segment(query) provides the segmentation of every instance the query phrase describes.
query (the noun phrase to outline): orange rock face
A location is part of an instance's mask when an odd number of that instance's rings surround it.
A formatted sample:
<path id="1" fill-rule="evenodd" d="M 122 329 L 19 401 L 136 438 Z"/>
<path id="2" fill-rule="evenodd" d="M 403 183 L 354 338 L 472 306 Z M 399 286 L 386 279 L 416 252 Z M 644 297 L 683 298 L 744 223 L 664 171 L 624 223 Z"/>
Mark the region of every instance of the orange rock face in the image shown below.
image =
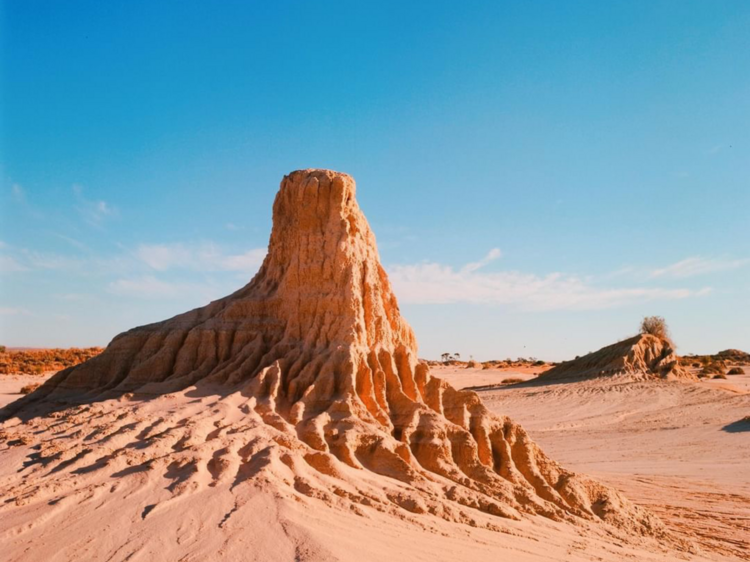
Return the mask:
<path id="1" fill-rule="evenodd" d="M 199 474 L 205 458 L 211 474 L 254 461 L 255 454 L 279 460 L 262 464 L 270 471 L 291 471 L 298 476 L 281 477 L 301 493 L 311 490 L 308 480 L 300 484 L 298 466 L 308 465 L 328 477 L 345 479 L 370 503 L 375 492 L 364 493 L 366 474 L 384 476 L 389 499 L 404 509 L 458 519 L 466 509 L 517 519 L 527 512 L 559 520 L 600 519 L 635 534 L 666 536 L 659 521 L 609 488 L 566 470 L 547 457 L 515 422 L 489 413 L 475 393 L 455 390 L 418 362 L 415 335 L 401 316 L 385 271 L 380 265 L 374 236 L 355 199 L 355 183 L 350 176 L 326 170 L 303 170 L 285 176 L 275 201 L 268 255 L 254 280 L 234 294 L 163 322 L 136 328 L 116 337 L 102 355 L 59 373 L 19 405 L 65 399 L 94 402 L 135 392 L 135 398 L 183 391 L 194 386 L 218 396 L 241 396 L 223 404 L 232 411 L 221 415 L 236 425 L 221 448 L 185 435 L 193 450 L 208 449 L 191 460 Z M 164 463 L 179 453 L 167 448 L 150 463 Z M 119 453 L 113 452 L 106 462 L 119 462 Z M 210 423 L 223 428 L 225 422 L 217 418 Z"/>

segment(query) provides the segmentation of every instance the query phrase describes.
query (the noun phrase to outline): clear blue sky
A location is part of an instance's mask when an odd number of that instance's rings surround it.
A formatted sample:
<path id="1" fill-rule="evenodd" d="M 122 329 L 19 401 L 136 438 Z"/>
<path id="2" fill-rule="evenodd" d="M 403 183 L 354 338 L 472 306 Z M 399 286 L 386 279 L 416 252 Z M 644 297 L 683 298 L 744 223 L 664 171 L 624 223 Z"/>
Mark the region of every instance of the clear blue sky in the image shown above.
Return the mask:
<path id="1" fill-rule="evenodd" d="M 682 352 L 711 352 L 729 347 L 750 348 L 750 3 L 746 1 L 228 2 L 37 2 L 6 0 L 2 4 L 0 255 L 0 342 L 14 346 L 104 345 L 121 330 L 168 317 L 234 290 L 252 278 L 268 240 L 272 201 L 282 175 L 298 168 L 327 167 L 351 173 L 358 182 L 358 198 L 378 238 L 381 257 L 426 358 L 448 351 L 483 359 L 522 355 L 563 360 L 633 333 L 643 314 L 665 315 Z"/>

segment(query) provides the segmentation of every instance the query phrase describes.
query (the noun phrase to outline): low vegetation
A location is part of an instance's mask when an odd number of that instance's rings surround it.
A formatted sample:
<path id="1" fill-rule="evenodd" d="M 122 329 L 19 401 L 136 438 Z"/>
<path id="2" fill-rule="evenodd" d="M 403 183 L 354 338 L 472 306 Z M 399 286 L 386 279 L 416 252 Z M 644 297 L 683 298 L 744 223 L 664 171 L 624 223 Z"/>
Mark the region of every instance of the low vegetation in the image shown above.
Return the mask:
<path id="1" fill-rule="evenodd" d="M 741 375 L 745 374 L 745 370 L 743 368 L 739 367 L 733 367 L 726 373 L 729 375 Z"/>
<path id="2" fill-rule="evenodd" d="M 450 354 L 446 353 L 441 355 L 440 361 L 422 359 L 421 361 L 432 367 L 443 366 L 447 366 L 471 368 L 476 368 L 485 370 L 494 369 L 514 368 L 537 367 L 553 366 L 557 363 L 542 360 L 532 357 L 527 358 L 519 357 L 516 359 L 509 358 L 502 360 L 492 360 L 481 362 L 471 359 L 465 361 L 460 359 L 460 354 Z"/>
<path id="3" fill-rule="evenodd" d="M 674 345 L 671 339 L 668 327 L 665 318 L 658 316 L 648 316 L 643 318 L 640 328 L 640 334 L 649 334 L 671 343 L 670 346 L 674 348 Z"/>
<path id="4" fill-rule="evenodd" d="M 20 390 L 20 394 L 26 395 L 29 394 L 39 388 L 42 385 L 39 383 L 34 383 L 27 385 L 23 386 Z"/>
<path id="5" fill-rule="evenodd" d="M 28 350 L 9 350 L 2 347 L 0 351 L 0 374 L 25 374 L 40 375 L 46 372 L 56 371 L 79 364 L 101 353 L 104 349 L 97 347 L 81 349 L 80 348 L 58 349 Z"/>
<path id="6" fill-rule="evenodd" d="M 737 349 L 728 349 L 712 355 L 705 355 L 687 354 L 681 358 L 681 362 L 684 366 L 688 366 L 696 368 L 702 368 L 714 364 L 722 365 L 724 368 L 736 366 L 739 367 L 750 364 L 750 354 Z"/>
<path id="7" fill-rule="evenodd" d="M 726 367 L 722 362 L 716 361 L 704 365 L 702 369 L 701 373 L 705 375 L 716 375 L 725 373 Z"/>
<path id="8" fill-rule="evenodd" d="M 539 360 L 533 357 L 527 358 L 520 357 L 514 360 L 510 358 L 503 360 L 493 360 L 487 361 L 482 364 L 482 369 L 494 369 L 511 368 L 539 366 L 554 365 L 555 363 Z"/>
<path id="9" fill-rule="evenodd" d="M 507 378 L 502 380 L 502 384 L 514 384 L 524 382 L 524 378 L 512 377 L 511 378 Z"/>

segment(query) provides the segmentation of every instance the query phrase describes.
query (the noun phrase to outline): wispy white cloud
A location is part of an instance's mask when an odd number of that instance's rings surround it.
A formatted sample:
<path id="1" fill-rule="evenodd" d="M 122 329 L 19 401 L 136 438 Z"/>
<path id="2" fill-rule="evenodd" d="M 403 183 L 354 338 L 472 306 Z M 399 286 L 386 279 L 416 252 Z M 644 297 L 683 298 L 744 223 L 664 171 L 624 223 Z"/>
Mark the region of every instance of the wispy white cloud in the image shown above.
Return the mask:
<path id="1" fill-rule="evenodd" d="M 598 279 L 600 281 L 631 276 L 638 273 L 638 271 L 635 267 L 628 265 L 617 269 L 599 276 Z"/>
<path id="2" fill-rule="evenodd" d="M 158 279 L 153 276 L 144 276 L 139 278 L 129 279 L 121 279 L 111 282 L 108 286 L 108 292 L 121 296 L 130 296 L 150 298 L 178 298 L 182 296 L 184 292 L 183 287 L 177 284 L 164 281 Z"/>
<path id="3" fill-rule="evenodd" d="M 164 272 L 172 270 L 182 270 L 194 273 L 236 273 L 246 277 L 256 272 L 265 258 L 266 249 L 257 248 L 239 252 L 231 252 L 211 242 L 196 244 L 143 244 L 132 250 L 120 245 L 121 252 L 106 256 L 88 255 L 65 253 L 41 252 L 24 248 L 15 249 L 0 240 L 0 271 L 4 273 L 47 270 L 54 271 L 69 271 L 74 273 L 124 277 L 152 272 Z M 54 233 L 74 246 L 88 249 L 85 245 L 72 238 Z"/>
<path id="4" fill-rule="evenodd" d="M 82 270 L 85 264 L 84 260 L 60 254 L 31 251 L 24 249 L 22 253 L 24 257 L 24 264 L 30 269 L 62 270 L 66 269 L 73 270 Z"/>
<path id="5" fill-rule="evenodd" d="M 502 256 L 502 251 L 498 248 L 492 248 L 485 257 L 480 260 L 476 262 L 472 262 L 465 265 L 461 270 L 466 273 L 470 273 L 478 270 L 490 263 L 498 259 Z"/>
<path id="6" fill-rule="evenodd" d="M 650 272 L 650 277 L 679 278 L 684 278 L 716 272 L 736 269 L 750 264 L 750 259 L 703 258 L 705 257 L 695 256 L 677 262 L 663 268 L 656 269 Z"/>
<path id="7" fill-rule="evenodd" d="M 56 232 L 51 232 L 54 236 L 66 242 L 72 246 L 80 250 L 86 251 L 90 251 L 90 249 L 87 245 L 80 241 L 72 237 Z"/>
<path id="8" fill-rule="evenodd" d="M 176 282 L 160 279 L 152 275 L 145 275 L 137 277 L 118 279 L 108 284 L 107 291 L 118 296 L 145 299 L 179 299 L 183 298 L 198 299 L 208 302 L 222 296 L 222 288 L 209 283 L 198 283 Z"/>
<path id="9" fill-rule="evenodd" d="M 158 271 L 165 271 L 174 268 L 193 268 L 196 264 L 193 259 L 193 253 L 187 248 L 180 244 L 145 244 L 139 246 L 134 253 L 137 258 L 146 264 L 151 268 Z"/>
<path id="10" fill-rule="evenodd" d="M 398 265 L 387 268 L 397 296 L 403 303 L 427 304 L 466 303 L 496 305 L 512 305 L 535 310 L 585 309 L 604 309 L 642 301 L 683 299 L 707 294 L 711 288 L 696 290 L 681 288 L 670 289 L 647 287 L 604 288 L 596 285 L 592 280 L 554 272 L 544 276 L 513 271 L 483 273 L 473 265 L 485 263 L 486 259 L 457 269 L 437 263 L 422 263 L 414 265 Z"/>
<path id="11" fill-rule="evenodd" d="M 225 224 L 225 228 L 230 231 L 239 231 L 244 229 L 244 227 L 240 226 L 237 225 L 231 222 L 229 222 Z"/>
<path id="12" fill-rule="evenodd" d="M 0 307 L 0 315 L 7 316 L 23 315 L 27 315 L 32 314 L 27 309 L 18 307 Z"/>
<path id="13" fill-rule="evenodd" d="M 26 200 L 25 193 L 22 187 L 19 184 L 15 183 L 11 187 L 11 192 L 14 200 L 19 203 L 24 203 Z"/>
<path id="14" fill-rule="evenodd" d="M 56 295 L 56 299 L 57 298 L 64 301 L 75 302 L 79 302 L 84 301 L 89 299 L 93 296 L 89 294 L 75 293 L 65 293 Z"/>
<path id="15" fill-rule="evenodd" d="M 36 220 L 40 220 L 44 219 L 44 214 L 30 202 L 25 189 L 19 183 L 12 183 L 10 190 L 12 200 L 25 215 L 30 218 Z"/>
<path id="16" fill-rule="evenodd" d="M 14 258 L 10 256 L 0 256 L 0 272 L 5 273 L 12 273 L 17 272 L 28 271 L 28 268 L 21 264 Z"/>
<path id="17" fill-rule="evenodd" d="M 106 218 L 117 215 L 117 209 L 103 200 L 90 200 L 84 196 L 84 188 L 77 184 L 73 186 L 73 191 L 77 201 L 76 208 L 84 220 L 84 221 L 93 226 L 100 227 Z"/>
<path id="18" fill-rule="evenodd" d="M 255 272 L 261 264 L 266 254 L 266 249 L 262 248 L 252 249 L 239 254 L 227 253 L 215 244 L 209 243 L 204 243 L 197 245 L 171 244 L 142 244 L 135 250 L 134 255 L 140 260 L 156 271 L 166 271 L 172 269 L 185 269 L 201 271 L 230 271 L 246 273 Z"/>

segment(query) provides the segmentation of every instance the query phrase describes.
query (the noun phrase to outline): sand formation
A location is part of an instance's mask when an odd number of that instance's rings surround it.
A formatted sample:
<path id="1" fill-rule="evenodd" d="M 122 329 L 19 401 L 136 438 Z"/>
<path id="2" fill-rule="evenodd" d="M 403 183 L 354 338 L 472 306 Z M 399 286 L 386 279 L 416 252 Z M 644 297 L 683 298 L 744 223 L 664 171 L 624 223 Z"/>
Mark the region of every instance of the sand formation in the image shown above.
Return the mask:
<path id="1" fill-rule="evenodd" d="M 696 377 L 681 366 L 672 344 L 668 339 L 649 334 L 639 334 L 573 360 L 564 362 L 540 375 L 537 381 L 542 382 L 573 381 L 612 376 L 626 376 L 635 380 L 666 379 L 696 380 Z"/>
<path id="2" fill-rule="evenodd" d="M 716 359 L 725 361 L 729 363 L 740 364 L 746 364 L 750 363 L 750 353 L 741 350 L 735 349 L 728 349 L 718 352 L 715 356 Z"/>
<path id="3" fill-rule="evenodd" d="M 401 316 L 387 277 L 379 262 L 374 236 L 355 199 L 355 182 L 347 175 L 325 170 L 302 170 L 285 176 L 275 201 L 268 255 L 254 280 L 234 294 L 168 320 L 131 330 L 116 337 L 102 354 L 81 365 L 61 371 L 40 388 L 3 413 L 22 415 L 40 441 L 30 468 L 46 475 L 41 484 L 23 483 L 1 489 L 2 497 L 21 506 L 53 500 L 62 486 L 94 486 L 110 473 L 141 479 L 137 489 L 162 490 L 165 477 L 171 483 L 164 492 L 176 496 L 220 488 L 235 495 L 241 483 L 263 482 L 278 492 L 320 498 L 356 511 L 365 506 L 388 512 L 430 513 L 446 520 L 471 523 L 473 511 L 517 520 L 529 513 L 567 522 L 604 520 L 629 535 L 648 535 L 670 540 L 659 520 L 610 489 L 584 476 L 571 473 L 547 457 L 517 423 L 489 412 L 474 392 L 456 390 L 430 373 L 426 365 L 418 362 L 415 335 Z M 612 356 L 612 367 L 660 371 L 673 361 L 671 351 L 645 335 L 594 353 L 591 368 L 598 368 L 601 355 Z M 52 420 L 30 414 L 61 400 L 84 404 L 54 413 Z M 4 425 L 9 438 L 20 428 L 15 417 Z M 156 506 L 141 500 L 144 520 Z M 169 400 L 185 403 L 184 410 L 170 408 Z M 138 495 L 133 490 L 117 513 Z M 228 516 L 242 508 L 236 498 Z M 65 446 L 52 435 L 68 435 Z"/>

